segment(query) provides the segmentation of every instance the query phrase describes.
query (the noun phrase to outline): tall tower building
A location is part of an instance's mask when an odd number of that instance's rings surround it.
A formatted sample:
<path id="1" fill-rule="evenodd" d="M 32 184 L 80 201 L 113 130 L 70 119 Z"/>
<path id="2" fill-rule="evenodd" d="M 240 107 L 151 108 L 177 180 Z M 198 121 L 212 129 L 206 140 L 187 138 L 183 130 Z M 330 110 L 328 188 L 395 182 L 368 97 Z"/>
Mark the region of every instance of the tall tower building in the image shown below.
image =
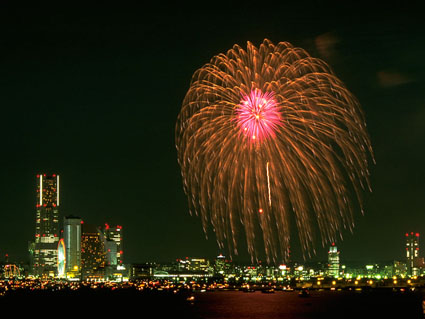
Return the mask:
<path id="1" fill-rule="evenodd" d="M 418 265 L 419 259 L 419 233 L 415 233 L 411 232 L 410 234 L 406 232 L 406 249 L 407 269 L 408 275 L 415 276 L 419 275 L 419 269 Z"/>
<path id="2" fill-rule="evenodd" d="M 57 251 L 59 239 L 59 205 L 60 207 L 59 175 L 54 174 L 52 175 L 41 174 L 37 176 L 37 192 L 36 215 L 36 222 L 35 239 L 32 248 L 32 268 L 34 276 L 55 276 L 57 271 Z"/>
<path id="3" fill-rule="evenodd" d="M 82 234 L 81 230 L 82 226 L 82 221 L 80 217 L 68 216 L 64 218 L 64 236 L 66 267 L 66 277 L 70 279 L 79 279 L 80 275 L 81 267 L 81 238 Z"/>
<path id="4" fill-rule="evenodd" d="M 328 255 L 328 275 L 332 277 L 339 277 L 339 270 L 340 262 L 339 253 L 340 253 L 335 245 L 335 243 L 332 243 L 332 245 L 329 250 Z"/>

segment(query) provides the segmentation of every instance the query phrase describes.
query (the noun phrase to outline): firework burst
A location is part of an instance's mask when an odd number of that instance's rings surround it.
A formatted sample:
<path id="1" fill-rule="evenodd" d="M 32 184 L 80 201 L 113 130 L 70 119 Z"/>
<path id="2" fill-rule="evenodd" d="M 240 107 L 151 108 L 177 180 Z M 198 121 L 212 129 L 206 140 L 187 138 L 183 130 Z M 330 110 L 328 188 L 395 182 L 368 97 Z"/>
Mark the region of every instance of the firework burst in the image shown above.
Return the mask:
<path id="1" fill-rule="evenodd" d="M 304 50 L 284 41 L 276 45 L 265 39 L 258 48 L 248 42 L 246 51 L 237 44 L 225 54 L 219 54 L 195 73 L 179 114 L 176 127 L 176 143 L 185 191 L 189 200 L 190 212 L 200 216 L 205 233 L 211 223 L 220 248 L 227 246 L 230 254 L 238 254 L 238 233 L 240 229 L 244 230 L 248 250 L 253 259 L 257 258 L 260 246 L 269 261 L 287 258 L 290 243 L 291 221 L 294 221 L 304 254 L 314 252 L 314 234 L 317 229 L 323 244 L 335 241 L 345 227 L 352 231 L 354 207 L 351 196 L 362 210 L 362 193 L 364 188 L 369 188 L 368 158 L 373 156 L 363 114 L 357 100 L 322 60 L 312 57 Z"/>

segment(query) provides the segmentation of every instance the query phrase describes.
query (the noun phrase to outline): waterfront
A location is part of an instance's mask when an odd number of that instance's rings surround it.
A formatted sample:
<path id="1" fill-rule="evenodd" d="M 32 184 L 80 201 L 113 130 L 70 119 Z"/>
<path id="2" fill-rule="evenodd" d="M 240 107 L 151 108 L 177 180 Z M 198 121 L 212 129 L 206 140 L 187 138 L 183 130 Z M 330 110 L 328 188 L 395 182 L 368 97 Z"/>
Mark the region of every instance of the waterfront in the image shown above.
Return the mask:
<path id="1" fill-rule="evenodd" d="M 367 289 L 335 290 L 311 289 L 305 298 L 300 296 L 300 290 L 282 291 L 283 290 L 257 291 L 226 289 L 219 289 L 211 290 L 184 288 L 177 289 L 149 289 L 145 288 L 141 289 L 138 285 L 122 287 L 114 286 L 110 287 L 102 286 L 81 286 L 77 289 L 71 287 L 55 285 L 47 289 L 33 289 L 21 288 L 8 291 L 0 300 L 0 305 L 4 308 L 11 308 L 18 309 L 21 314 L 31 313 L 34 308 L 43 304 L 53 311 L 68 311 L 74 313 L 84 311 L 85 315 L 104 313 L 111 315 L 125 315 L 136 314 L 142 317 L 149 316 L 168 318 L 211 319 L 239 319 L 243 318 L 250 319 L 282 318 L 289 319 L 328 318 L 332 317 L 345 318 L 423 318 L 422 302 L 424 293 L 422 290 Z"/>

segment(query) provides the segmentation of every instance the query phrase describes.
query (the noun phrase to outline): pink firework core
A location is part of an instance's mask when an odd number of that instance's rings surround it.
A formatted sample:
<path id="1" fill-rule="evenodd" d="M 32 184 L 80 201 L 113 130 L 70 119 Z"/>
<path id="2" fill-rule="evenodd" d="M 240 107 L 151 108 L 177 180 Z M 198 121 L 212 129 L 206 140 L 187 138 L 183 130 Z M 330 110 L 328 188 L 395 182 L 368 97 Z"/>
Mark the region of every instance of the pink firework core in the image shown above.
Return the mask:
<path id="1" fill-rule="evenodd" d="M 269 92 L 263 93 L 258 88 L 250 91 L 250 95 L 243 94 L 241 102 L 237 107 L 236 112 L 237 118 L 237 122 L 241 129 L 243 134 L 253 141 L 260 141 L 266 138 L 273 137 L 276 131 L 281 124 L 281 116 L 279 110 L 278 103 L 274 96 L 274 92 Z"/>

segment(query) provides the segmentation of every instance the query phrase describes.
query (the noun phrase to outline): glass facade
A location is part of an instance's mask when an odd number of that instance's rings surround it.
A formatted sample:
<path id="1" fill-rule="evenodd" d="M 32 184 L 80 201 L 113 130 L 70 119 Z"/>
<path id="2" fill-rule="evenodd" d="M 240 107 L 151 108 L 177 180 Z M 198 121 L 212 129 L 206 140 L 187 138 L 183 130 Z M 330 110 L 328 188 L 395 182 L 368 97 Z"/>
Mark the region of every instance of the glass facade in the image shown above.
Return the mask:
<path id="1" fill-rule="evenodd" d="M 82 222 L 81 218 L 72 216 L 64 217 L 64 239 L 66 255 L 66 274 L 67 278 L 79 278 L 80 274 L 81 264 L 81 226 Z"/>

